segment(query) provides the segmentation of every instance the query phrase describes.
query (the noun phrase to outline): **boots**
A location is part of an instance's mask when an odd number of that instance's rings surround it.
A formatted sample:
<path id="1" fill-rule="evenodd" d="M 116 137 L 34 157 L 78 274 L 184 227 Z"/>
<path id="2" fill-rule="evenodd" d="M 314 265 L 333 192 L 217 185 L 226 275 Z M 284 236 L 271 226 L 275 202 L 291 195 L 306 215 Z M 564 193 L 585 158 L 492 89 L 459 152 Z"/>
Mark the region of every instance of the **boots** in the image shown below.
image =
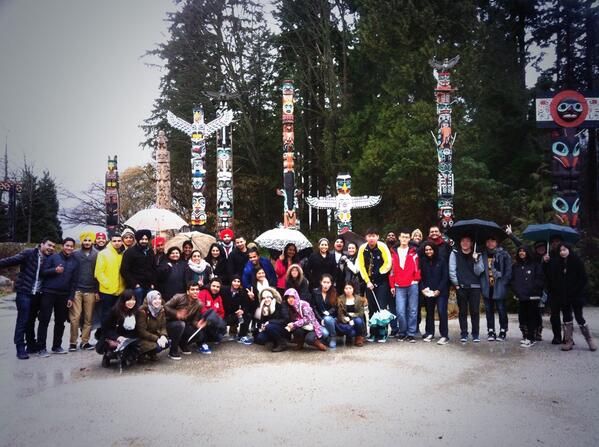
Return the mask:
<path id="1" fill-rule="evenodd" d="M 572 335 L 573 337 L 573 322 L 567 322 L 569 323 L 564 323 L 564 343 L 562 347 L 562 351 L 568 351 L 572 350 L 573 346 L 574 345 Z"/>
<path id="2" fill-rule="evenodd" d="M 361 348 L 364 344 L 364 337 L 362 336 L 356 336 L 354 345 Z"/>
<path id="3" fill-rule="evenodd" d="M 320 339 L 316 339 L 313 345 L 315 347 L 321 351 L 326 351 L 327 349 L 327 348 L 322 342 Z"/>
<path id="4" fill-rule="evenodd" d="M 581 332 L 582 333 L 591 351 L 596 351 L 597 348 L 589 329 L 587 324 L 583 325 L 579 325 Z"/>
<path id="5" fill-rule="evenodd" d="M 293 339 L 293 343 L 296 345 L 293 348 L 293 350 L 302 350 L 304 345 L 305 339 L 305 334 L 303 333 L 300 335 L 294 335 Z"/>

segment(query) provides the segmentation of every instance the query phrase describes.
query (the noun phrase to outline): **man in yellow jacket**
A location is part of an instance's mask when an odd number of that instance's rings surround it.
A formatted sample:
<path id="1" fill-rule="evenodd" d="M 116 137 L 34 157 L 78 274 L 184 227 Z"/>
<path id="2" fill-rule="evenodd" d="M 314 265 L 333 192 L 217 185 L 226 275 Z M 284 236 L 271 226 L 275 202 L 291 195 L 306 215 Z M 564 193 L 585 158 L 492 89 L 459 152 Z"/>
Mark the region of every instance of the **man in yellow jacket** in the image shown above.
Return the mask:
<path id="1" fill-rule="evenodd" d="M 120 235 L 116 234 L 111 236 L 110 243 L 107 248 L 98 253 L 94 275 L 99 284 L 99 292 L 101 304 L 101 320 L 102 322 L 119 297 L 125 289 L 125 283 L 120 273 L 120 269 L 123 255 L 123 242 Z"/>

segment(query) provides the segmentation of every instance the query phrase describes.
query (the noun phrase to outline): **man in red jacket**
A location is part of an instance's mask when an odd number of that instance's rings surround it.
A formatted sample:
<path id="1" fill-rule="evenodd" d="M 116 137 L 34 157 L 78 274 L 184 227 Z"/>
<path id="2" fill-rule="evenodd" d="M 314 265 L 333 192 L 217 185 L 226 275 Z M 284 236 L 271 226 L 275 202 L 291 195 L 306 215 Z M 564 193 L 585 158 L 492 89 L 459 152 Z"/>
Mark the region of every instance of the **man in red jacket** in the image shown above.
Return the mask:
<path id="1" fill-rule="evenodd" d="M 222 298 L 220 293 L 221 287 L 220 279 L 216 277 L 210 280 L 207 288 L 201 290 L 198 296 L 198 300 L 203 303 L 202 312 L 202 318 L 206 320 L 207 324 L 205 331 L 205 340 L 214 342 L 219 344 L 226 332 L 225 311 Z M 202 343 L 198 351 L 200 354 L 210 354 L 212 351 L 206 343 Z"/>
<path id="2" fill-rule="evenodd" d="M 401 229 L 399 237 L 400 245 L 395 249 L 391 250 L 392 258 L 392 267 L 389 277 L 389 281 L 392 293 L 396 299 L 396 306 L 398 325 L 398 338 L 400 341 L 417 342 L 415 338 L 417 327 L 418 295 L 418 284 L 420 280 L 420 272 L 418 262 L 418 256 L 415 249 L 409 247 L 409 243 L 411 235 L 410 231 L 406 229 Z"/>

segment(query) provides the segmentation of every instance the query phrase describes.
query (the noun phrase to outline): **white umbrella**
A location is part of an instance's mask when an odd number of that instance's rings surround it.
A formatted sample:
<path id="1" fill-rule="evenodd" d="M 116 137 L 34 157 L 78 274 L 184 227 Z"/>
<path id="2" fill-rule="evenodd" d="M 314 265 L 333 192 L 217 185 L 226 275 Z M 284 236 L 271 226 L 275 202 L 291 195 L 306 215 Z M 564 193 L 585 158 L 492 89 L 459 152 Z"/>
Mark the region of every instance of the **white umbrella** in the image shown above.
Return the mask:
<path id="1" fill-rule="evenodd" d="M 262 247 L 279 251 L 283 251 L 284 247 L 289 243 L 294 243 L 299 251 L 313 246 L 311 243 L 300 231 L 286 228 L 276 228 L 267 231 L 258 236 L 255 240 L 256 243 Z"/>
<path id="2" fill-rule="evenodd" d="M 152 231 L 159 232 L 165 230 L 178 229 L 189 224 L 176 214 L 166 209 L 156 208 L 150 208 L 139 211 L 125 222 L 125 225 L 129 226 L 137 230 L 144 229 L 148 229 Z"/>

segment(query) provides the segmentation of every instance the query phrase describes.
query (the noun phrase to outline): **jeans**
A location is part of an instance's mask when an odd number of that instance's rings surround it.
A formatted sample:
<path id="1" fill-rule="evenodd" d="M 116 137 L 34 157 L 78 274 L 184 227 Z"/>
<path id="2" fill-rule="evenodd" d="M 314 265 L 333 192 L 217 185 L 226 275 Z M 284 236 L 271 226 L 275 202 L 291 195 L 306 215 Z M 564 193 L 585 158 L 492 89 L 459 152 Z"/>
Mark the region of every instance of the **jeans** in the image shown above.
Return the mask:
<path id="1" fill-rule="evenodd" d="M 374 292 L 366 288 L 365 293 L 368 302 L 369 316 L 380 310 L 385 309 L 389 310 L 389 303 L 391 299 L 391 295 L 387 277 L 384 277 L 384 281 L 378 284 L 375 284 Z M 370 329 L 370 333 L 376 340 L 387 336 L 387 327 L 371 326 Z M 376 293 L 376 302 L 375 299 L 375 295 Z"/>
<path id="2" fill-rule="evenodd" d="M 305 338 L 305 343 L 309 345 L 314 345 L 314 344 L 318 338 L 314 330 L 308 331 L 302 328 L 298 328 L 293 331 L 294 336 L 299 336 L 303 334 Z M 328 331 L 325 327 L 321 327 L 322 335 L 320 338 L 321 341 L 325 341 L 329 335 Z"/>
<path id="3" fill-rule="evenodd" d="M 190 341 L 190 337 L 197 331 L 196 327 L 181 320 L 176 320 L 172 321 L 168 321 L 166 326 L 168 335 L 171 340 L 171 351 L 178 353 L 179 347 L 187 349 L 188 344 L 191 342 L 197 343 L 198 345 L 203 343 L 205 338 L 205 330 L 199 331 Z"/>
<path id="4" fill-rule="evenodd" d="M 468 323 L 467 319 L 468 311 L 470 312 L 470 316 L 472 328 L 472 337 L 475 338 L 479 336 L 480 310 L 480 297 L 481 293 L 480 288 L 459 288 L 457 291 L 457 298 L 459 310 L 459 320 L 461 337 L 467 337 L 468 333 Z"/>
<path id="5" fill-rule="evenodd" d="M 323 325 L 326 329 L 331 339 L 335 339 L 337 335 L 336 332 L 335 318 L 331 316 L 325 316 L 323 320 L 324 324 Z"/>
<path id="6" fill-rule="evenodd" d="M 86 292 L 76 291 L 75 296 L 69 309 L 70 333 L 70 344 L 76 344 L 79 333 L 81 315 L 83 312 L 83 325 L 81 339 L 83 344 L 88 343 L 90 338 L 92 326 L 93 314 L 95 303 L 95 292 Z"/>
<path id="7" fill-rule="evenodd" d="M 399 336 L 415 336 L 417 327 L 418 297 L 418 284 L 413 284 L 407 287 L 395 287 L 395 295 L 397 307 L 398 333 Z"/>
<path id="8" fill-rule="evenodd" d="M 490 298 L 484 298 L 485 310 L 486 317 L 487 323 L 487 330 L 495 332 L 495 313 L 494 311 L 496 307 L 499 317 L 499 323 L 501 331 L 507 332 L 508 328 L 508 319 L 506 307 L 505 303 L 505 299 L 500 299 L 498 300 Z"/>
<path id="9" fill-rule="evenodd" d="M 448 304 L 448 297 L 438 296 L 440 297 L 425 297 L 423 299 L 426 309 L 426 318 L 425 335 L 435 335 L 435 323 L 434 318 L 435 306 L 439 315 L 439 330 L 441 337 L 448 338 L 448 316 L 447 312 Z"/>
<path id="10" fill-rule="evenodd" d="M 110 312 L 111 308 L 114 306 L 118 299 L 118 296 L 114 295 L 111 295 L 100 292 L 101 309 L 100 314 L 100 326 L 104 321 L 104 320 Z"/>
<path id="11" fill-rule="evenodd" d="M 136 297 L 136 304 L 138 308 L 143 304 L 146 296 L 148 292 L 152 290 L 153 289 L 147 289 L 142 287 L 138 287 L 133 289 L 135 297 Z"/>
<path id="12" fill-rule="evenodd" d="M 256 334 L 253 341 L 257 344 L 264 345 L 269 341 L 277 344 L 281 343 L 284 338 L 289 338 L 290 334 L 281 324 L 275 323 L 270 323 L 266 325 L 264 330 Z"/>
<path id="13" fill-rule="evenodd" d="M 365 326 L 363 319 L 359 317 L 357 317 L 352 320 L 354 324 L 352 325 L 343 323 L 336 322 L 336 327 L 337 333 L 347 337 L 348 342 L 353 339 L 357 336 L 364 336 Z"/>
<path id="14" fill-rule="evenodd" d="M 34 305 L 33 301 L 40 298 L 30 294 L 26 294 L 18 291 L 16 295 L 17 316 L 14 334 L 14 343 L 15 345 L 24 347 L 27 338 L 27 346 L 31 348 L 35 345 L 35 336 L 31 340 L 28 328 Z M 33 320 L 35 323 L 35 316 Z"/>
<path id="15" fill-rule="evenodd" d="M 49 323 L 53 312 L 54 312 L 54 325 L 52 349 L 57 349 L 61 347 L 64 330 L 64 324 L 67 318 L 67 296 L 48 293 L 44 293 L 42 296 L 40 313 L 39 314 L 39 320 L 37 341 L 39 349 L 46 349 L 47 332 Z"/>

